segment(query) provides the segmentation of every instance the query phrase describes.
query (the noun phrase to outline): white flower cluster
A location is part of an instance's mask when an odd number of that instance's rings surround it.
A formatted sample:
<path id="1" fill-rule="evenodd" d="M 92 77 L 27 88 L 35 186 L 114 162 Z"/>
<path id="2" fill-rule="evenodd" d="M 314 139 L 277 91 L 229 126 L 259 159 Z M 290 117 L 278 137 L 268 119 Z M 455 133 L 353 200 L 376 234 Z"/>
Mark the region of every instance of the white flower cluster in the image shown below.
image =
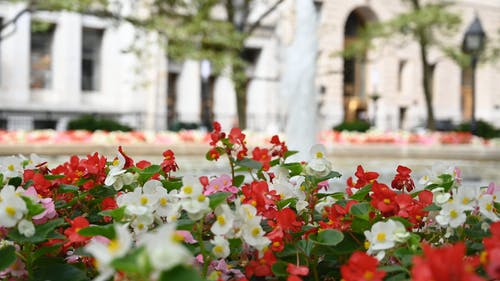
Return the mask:
<path id="1" fill-rule="evenodd" d="M 410 233 L 406 230 L 404 226 L 401 222 L 389 219 L 385 222 L 381 221 L 374 224 L 370 231 L 365 231 L 364 233 L 367 240 L 367 254 L 376 254 L 377 259 L 382 260 L 385 255 L 385 251 L 394 247 L 398 243 L 404 242 L 410 237 Z"/>

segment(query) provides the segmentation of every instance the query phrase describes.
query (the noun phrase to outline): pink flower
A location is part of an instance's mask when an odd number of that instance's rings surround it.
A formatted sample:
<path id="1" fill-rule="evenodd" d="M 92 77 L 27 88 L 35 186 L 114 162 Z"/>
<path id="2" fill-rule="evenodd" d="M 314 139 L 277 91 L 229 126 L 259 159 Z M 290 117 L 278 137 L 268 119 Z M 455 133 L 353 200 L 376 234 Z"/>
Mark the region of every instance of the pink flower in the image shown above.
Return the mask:
<path id="1" fill-rule="evenodd" d="M 204 192 L 204 195 L 209 195 L 218 192 L 231 192 L 229 193 L 235 194 L 238 192 L 238 188 L 232 185 L 232 180 L 230 176 L 225 174 L 222 175 L 210 181 Z"/>
<path id="2" fill-rule="evenodd" d="M 179 230 L 175 233 L 180 235 L 184 238 L 184 242 L 189 244 L 193 244 L 198 242 L 198 241 L 194 239 L 191 233 L 191 232 L 183 230 Z"/>
<path id="3" fill-rule="evenodd" d="M 46 222 L 47 220 L 55 218 L 57 216 L 57 212 L 56 212 L 54 203 L 52 198 L 41 198 L 34 187 L 32 186 L 25 191 L 23 195 L 31 197 L 36 203 L 40 203 L 44 209 L 41 213 L 35 216 L 33 216 L 33 222 L 36 224 L 42 224 Z"/>

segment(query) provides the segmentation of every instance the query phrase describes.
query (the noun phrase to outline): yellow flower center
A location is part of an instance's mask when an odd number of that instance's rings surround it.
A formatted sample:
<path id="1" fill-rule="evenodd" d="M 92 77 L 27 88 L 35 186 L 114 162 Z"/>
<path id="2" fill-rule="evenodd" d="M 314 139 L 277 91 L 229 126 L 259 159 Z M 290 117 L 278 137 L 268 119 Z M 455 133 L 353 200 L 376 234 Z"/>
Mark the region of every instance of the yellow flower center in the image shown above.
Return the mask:
<path id="1" fill-rule="evenodd" d="M 386 240 L 386 234 L 382 232 L 380 233 L 378 233 L 376 239 L 378 240 L 376 241 L 383 242 Z"/>
<path id="2" fill-rule="evenodd" d="M 9 164 L 11 165 L 7 165 L 9 166 L 7 167 L 9 171 L 14 171 L 15 168 L 13 164 Z"/>
<path id="3" fill-rule="evenodd" d="M 382 201 L 386 204 L 390 204 L 391 202 L 391 200 L 387 198 L 386 198 Z"/>
<path id="4" fill-rule="evenodd" d="M 175 242 L 183 242 L 184 240 L 184 236 L 183 236 L 180 234 L 176 232 L 172 235 L 172 240 Z"/>
<path id="5" fill-rule="evenodd" d="M 118 158 L 117 160 L 116 158 L 112 163 L 113 166 L 118 166 L 119 162 Z"/>
<path id="6" fill-rule="evenodd" d="M 223 250 L 224 250 L 222 246 L 218 245 L 214 247 L 214 252 L 219 253 L 219 254 L 223 252 Z"/>
<path id="7" fill-rule="evenodd" d="M 255 237 L 259 236 L 260 232 L 260 228 L 258 227 L 254 227 L 251 232 L 252 236 Z"/>
<path id="8" fill-rule="evenodd" d="M 193 190 L 192 186 L 184 186 L 182 189 L 185 194 L 192 194 Z"/>
<path id="9" fill-rule="evenodd" d="M 486 264 L 488 260 L 488 255 L 486 251 L 482 251 L 480 254 L 479 259 L 480 257 L 480 263 L 482 264 Z"/>
<path id="10" fill-rule="evenodd" d="M 166 206 L 168 202 L 168 201 L 165 197 L 161 197 L 159 201 L 161 206 Z"/>
<path id="11" fill-rule="evenodd" d="M 144 228 L 144 224 L 140 223 L 137 225 L 137 226 L 139 230 L 142 230 Z"/>
<path id="12" fill-rule="evenodd" d="M 372 280 L 374 276 L 374 273 L 370 271 L 366 271 L 364 274 L 364 276 L 363 276 L 365 280 Z"/>
<path id="13" fill-rule="evenodd" d="M 13 216 L 11 217 L 15 216 L 16 212 L 15 208 L 11 207 L 12 206 L 7 206 L 5 209 L 6 213 L 11 216 Z"/>
<path id="14" fill-rule="evenodd" d="M 217 222 L 221 225 L 225 225 L 226 222 L 224 216 L 222 215 L 218 215 L 217 218 Z"/>
<path id="15" fill-rule="evenodd" d="M 458 217 L 458 214 L 456 210 L 451 210 L 450 212 L 450 216 L 453 220 L 454 219 Z"/>
<path id="16" fill-rule="evenodd" d="M 324 156 L 322 152 L 318 151 L 317 153 L 316 151 L 316 158 L 323 158 Z"/>
<path id="17" fill-rule="evenodd" d="M 364 245 L 365 249 L 369 249 L 369 248 L 371 244 L 368 240 L 364 242 Z"/>
<path id="18" fill-rule="evenodd" d="M 198 196 L 198 200 L 199 202 L 203 202 L 206 198 L 206 196 L 202 194 Z"/>
<path id="19" fill-rule="evenodd" d="M 109 252 L 114 253 L 119 250 L 121 246 L 119 241 L 115 239 L 113 240 L 111 240 L 108 245 L 108 250 Z"/>
<path id="20" fill-rule="evenodd" d="M 489 212 L 491 212 L 493 208 L 493 204 L 491 203 L 487 203 L 485 207 L 485 209 Z"/>
<path id="21" fill-rule="evenodd" d="M 140 201 L 141 205 L 146 205 L 148 202 L 148 198 L 146 197 L 141 197 Z"/>
<path id="22" fill-rule="evenodd" d="M 275 241 L 274 243 L 273 241 L 273 246 L 275 247 L 279 247 L 281 243 L 279 241 Z"/>
<path id="23" fill-rule="evenodd" d="M 467 197 L 464 197 L 462 200 L 462 204 L 464 204 L 464 205 L 469 203 L 470 201 L 471 200 Z"/>
<path id="24" fill-rule="evenodd" d="M 214 185 L 214 189 L 217 190 L 219 190 L 219 185 Z"/>
<path id="25" fill-rule="evenodd" d="M 306 189 L 304 185 L 301 185 L 300 188 L 301 191 L 305 191 L 305 189 Z"/>

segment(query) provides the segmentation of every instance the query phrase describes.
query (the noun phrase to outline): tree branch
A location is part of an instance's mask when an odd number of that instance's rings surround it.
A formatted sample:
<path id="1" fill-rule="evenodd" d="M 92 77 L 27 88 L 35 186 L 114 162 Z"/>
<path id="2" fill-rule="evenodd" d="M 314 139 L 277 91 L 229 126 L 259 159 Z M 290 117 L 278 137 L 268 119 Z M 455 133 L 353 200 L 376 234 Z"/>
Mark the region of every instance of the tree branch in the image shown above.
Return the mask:
<path id="1" fill-rule="evenodd" d="M 7 21 L 3 24 L 0 27 L 0 40 L 4 39 L 5 38 L 14 33 L 14 32 L 17 28 L 17 22 L 20 18 L 20 17 L 26 13 L 30 13 L 32 9 L 28 8 L 24 8 L 24 9 L 20 11 L 11 19 Z M 7 35 L 3 36 L 1 36 L 1 32 L 10 25 L 14 25 L 14 31 L 13 31 Z"/>
<path id="2" fill-rule="evenodd" d="M 284 2 L 284 0 L 279 0 L 273 4 L 270 8 L 259 17 L 256 21 L 252 23 L 246 31 L 248 35 L 251 35 L 260 25 L 263 20 L 277 8 L 280 4 Z"/>

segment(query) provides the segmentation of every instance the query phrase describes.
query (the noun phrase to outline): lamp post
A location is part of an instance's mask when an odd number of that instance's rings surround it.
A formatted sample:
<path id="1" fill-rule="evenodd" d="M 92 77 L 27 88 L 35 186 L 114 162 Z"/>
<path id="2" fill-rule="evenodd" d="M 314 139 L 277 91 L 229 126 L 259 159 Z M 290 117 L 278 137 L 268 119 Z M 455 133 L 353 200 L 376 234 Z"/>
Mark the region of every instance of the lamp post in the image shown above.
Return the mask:
<path id="1" fill-rule="evenodd" d="M 484 47 L 485 43 L 486 35 L 479 20 L 477 13 L 473 21 L 469 26 L 465 34 L 462 47 L 465 53 L 471 56 L 472 80 L 471 78 L 472 97 L 471 124 L 471 133 L 476 134 L 477 127 L 475 113 L 476 99 L 475 95 L 476 81 L 476 69 L 479 57 Z"/>
<path id="2" fill-rule="evenodd" d="M 207 131 L 211 131 L 211 102 L 212 102 L 209 96 L 209 80 L 211 73 L 211 65 L 209 60 L 202 60 L 200 65 L 201 85 L 201 123 L 203 127 L 207 129 Z"/>
<path id="3" fill-rule="evenodd" d="M 372 99 L 373 105 L 373 113 L 372 126 L 374 127 L 376 126 L 376 122 L 378 106 L 377 102 L 380 98 L 380 95 L 376 92 L 370 96 L 371 101 Z"/>

